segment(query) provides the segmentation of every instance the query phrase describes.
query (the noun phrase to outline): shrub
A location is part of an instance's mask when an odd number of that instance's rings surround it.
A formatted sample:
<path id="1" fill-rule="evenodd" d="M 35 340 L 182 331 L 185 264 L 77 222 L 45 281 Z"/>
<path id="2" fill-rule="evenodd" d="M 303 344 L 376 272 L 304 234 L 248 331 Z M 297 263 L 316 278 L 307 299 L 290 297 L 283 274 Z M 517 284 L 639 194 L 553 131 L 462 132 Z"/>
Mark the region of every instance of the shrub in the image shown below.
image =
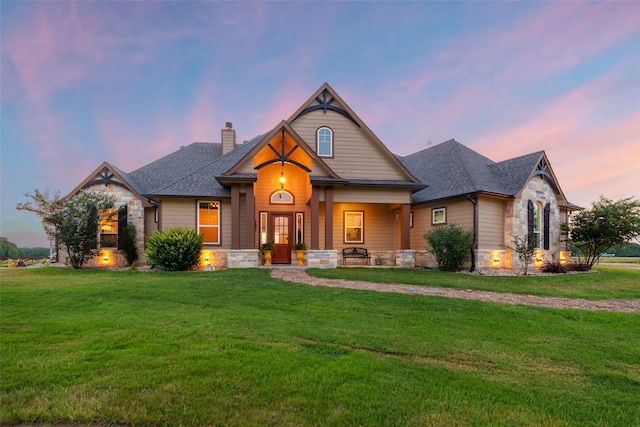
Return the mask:
<path id="1" fill-rule="evenodd" d="M 516 253 L 520 262 L 523 273 L 523 275 L 527 275 L 529 266 L 533 262 L 533 258 L 535 253 L 535 246 L 534 242 L 527 237 L 513 235 L 514 248 L 512 248 Z"/>
<path id="2" fill-rule="evenodd" d="M 133 265 L 138 258 L 137 248 L 135 240 L 136 234 L 136 229 L 134 225 L 129 223 L 122 229 L 120 239 L 119 246 L 126 260 L 129 265 Z"/>
<path id="3" fill-rule="evenodd" d="M 570 263 L 572 264 L 567 264 L 564 269 L 568 272 L 575 271 L 582 272 L 586 271 L 590 271 L 591 267 L 586 263 Z"/>
<path id="4" fill-rule="evenodd" d="M 171 271 L 184 271 L 198 265 L 203 242 L 203 236 L 199 234 L 194 230 L 190 230 L 185 228 L 178 227 L 168 229 L 163 231 L 159 230 L 152 234 L 148 241 L 146 253 L 149 263 L 154 266 L 159 266 Z"/>
<path id="5" fill-rule="evenodd" d="M 462 228 L 454 224 L 437 227 L 427 232 L 424 237 L 427 242 L 427 249 L 434 254 L 439 269 L 445 271 L 455 271 L 462 268 L 464 259 L 470 252 L 473 247 L 473 232 Z"/>
<path id="6" fill-rule="evenodd" d="M 545 264 L 541 267 L 541 271 L 545 273 L 566 273 L 567 269 L 559 262 L 550 262 Z"/>

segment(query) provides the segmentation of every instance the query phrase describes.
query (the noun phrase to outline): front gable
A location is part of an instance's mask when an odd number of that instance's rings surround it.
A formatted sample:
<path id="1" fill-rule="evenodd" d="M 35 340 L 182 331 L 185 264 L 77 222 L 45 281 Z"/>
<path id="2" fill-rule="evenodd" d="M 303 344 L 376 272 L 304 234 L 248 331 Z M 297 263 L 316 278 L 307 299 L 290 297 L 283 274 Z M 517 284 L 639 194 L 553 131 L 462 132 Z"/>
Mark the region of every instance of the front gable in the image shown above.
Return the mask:
<path id="1" fill-rule="evenodd" d="M 279 125 L 263 137 L 261 141 L 235 165 L 223 175 L 230 176 L 237 174 L 250 174 L 269 165 L 278 163 L 294 165 L 313 176 L 320 176 L 336 178 L 338 177 L 315 153 L 287 122 L 282 121 Z"/>
<path id="2" fill-rule="evenodd" d="M 542 153 L 534 169 L 532 170 L 526 183 L 520 191 L 518 196 L 522 196 L 522 194 L 534 179 L 538 178 L 546 182 L 557 197 L 559 205 L 564 207 L 568 207 L 568 203 L 566 198 L 551 167 L 551 166 L 545 152 Z"/>
<path id="3" fill-rule="evenodd" d="M 333 148 L 327 156 L 318 157 L 341 178 L 348 179 L 365 179 L 410 181 L 416 183 L 420 183 L 396 158 L 388 149 L 336 92 L 325 82 L 287 121 L 296 132 L 317 155 L 318 151 L 318 130 L 322 128 L 328 128 L 332 134 Z"/>
<path id="4" fill-rule="evenodd" d="M 108 162 L 104 162 L 65 197 L 70 198 L 84 190 L 91 189 L 95 191 L 100 191 L 112 193 L 125 192 L 131 193 L 132 196 L 140 200 L 143 207 L 151 207 L 152 205 L 147 198 L 143 197 L 132 182 L 128 180 L 126 174 Z"/>

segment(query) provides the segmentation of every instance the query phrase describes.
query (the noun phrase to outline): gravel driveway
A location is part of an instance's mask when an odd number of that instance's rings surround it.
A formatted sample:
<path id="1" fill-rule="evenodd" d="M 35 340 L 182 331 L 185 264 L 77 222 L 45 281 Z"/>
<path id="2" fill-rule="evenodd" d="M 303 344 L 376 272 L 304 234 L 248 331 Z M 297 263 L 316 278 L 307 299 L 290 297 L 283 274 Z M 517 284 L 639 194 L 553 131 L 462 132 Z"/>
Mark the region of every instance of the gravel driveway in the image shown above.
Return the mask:
<path id="1" fill-rule="evenodd" d="M 274 268 L 271 273 L 271 277 L 291 282 L 307 284 L 313 286 L 321 286 L 383 292 L 390 292 L 465 299 L 518 305 L 517 304 L 557 308 L 577 308 L 581 309 L 635 313 L 640 313 L 640 300 L 592 300 L 551 297 L 542 297 L 482 291 L 466 290 L 398 284 L 377 283 L 371 282 L 318 278 L 307 275 L 305 270 L 283 269 Z"/>

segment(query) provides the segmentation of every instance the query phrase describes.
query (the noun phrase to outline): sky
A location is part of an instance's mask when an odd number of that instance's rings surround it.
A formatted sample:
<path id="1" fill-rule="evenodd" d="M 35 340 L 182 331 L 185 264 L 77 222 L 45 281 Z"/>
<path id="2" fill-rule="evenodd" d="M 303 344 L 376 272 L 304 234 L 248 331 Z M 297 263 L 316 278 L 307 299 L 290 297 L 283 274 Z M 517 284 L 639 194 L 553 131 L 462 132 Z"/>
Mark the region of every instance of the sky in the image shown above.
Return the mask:
<path id="1" fill-rule="evenodd" d="M 218 142 L 225 122 L 232 121 L 240 142 L 268 131 L 289 116 L 327 81 L 394 154 L 407 155 L 453 138 L 496 162 L 544 149 L 568 201 L 587 208 L 602 195 L 610 199 L 640 198 L 640 2 L 541 2 L 330 2 L 10 1 L 0 0 L 0 234 L 21 247 L 50 246 L 37 215 L 14 208 L 36 189 L 67 194 L 105 160 L 128 173 L 191 142 Z"/>

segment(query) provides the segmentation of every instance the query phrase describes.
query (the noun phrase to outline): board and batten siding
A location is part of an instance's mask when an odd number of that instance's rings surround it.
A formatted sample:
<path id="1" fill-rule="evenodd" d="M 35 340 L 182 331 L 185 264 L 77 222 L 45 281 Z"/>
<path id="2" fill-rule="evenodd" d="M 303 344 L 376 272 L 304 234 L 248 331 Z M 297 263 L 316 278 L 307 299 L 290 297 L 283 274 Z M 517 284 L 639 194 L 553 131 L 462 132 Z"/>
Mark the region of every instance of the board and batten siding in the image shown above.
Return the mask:
<path id="1" fill-rule="evenodd" d="M 301 136 L 311 149 L 316 150 L 316 133 L 318 128 L 326 126 L 333 130 L 333 158 L 322 157 L 323 161 L 339 176 L 343 178 L 404 180 L 406 178 L 391 161 L 383 151 L 374 142 L 370 140 L 364 132 L 352 122 L 343 116 L 330 110 L 325 112 L 318 110 L 304 115 L 296 119 L 290 126 Z"/>
<path id="2" fill-rule="evenodd" d="M 505 245 L 504 239 L 505 227 L 505 216 L 506 204 L 505 200 L 483 197 L 478 197 L 478 249 L 492 249 L 490 250 L 504 249 Z"/>

